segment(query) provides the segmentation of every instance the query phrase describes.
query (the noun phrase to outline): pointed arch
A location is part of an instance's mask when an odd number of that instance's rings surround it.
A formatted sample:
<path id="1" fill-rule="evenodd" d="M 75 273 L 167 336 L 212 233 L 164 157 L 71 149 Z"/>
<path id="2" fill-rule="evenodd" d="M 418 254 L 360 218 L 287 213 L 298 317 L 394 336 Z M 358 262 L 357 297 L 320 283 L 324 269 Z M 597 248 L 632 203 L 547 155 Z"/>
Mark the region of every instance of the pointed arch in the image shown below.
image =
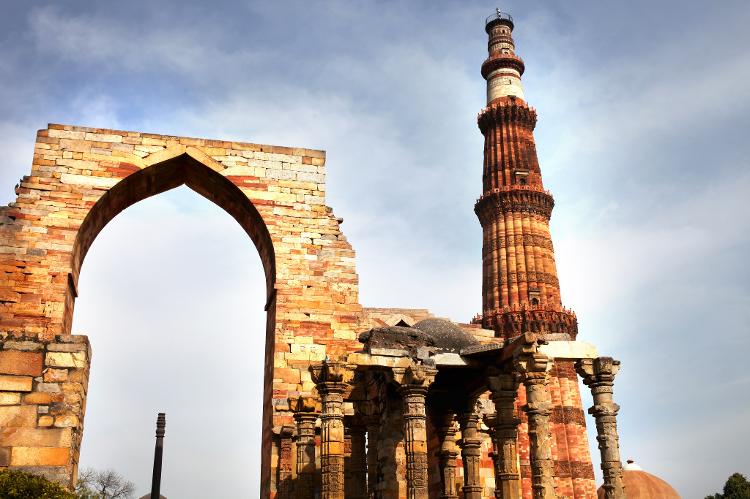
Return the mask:
<path id="1" fill-rule="evenodd" d="M 71 256 L 71 274 L 73 288 L 70 292 L 75 293 L 81 266 L 90 247 L 98 234 L 116 215 L 137 202 L 152 196 L 184 185 L 216 204 L 234 218 L 250 237 L 259 252 L 266 276 L 267 298 L 267 308 L 273 299 L 275 279 L 275 255 L 270 233 L 259 212 L 240 188 L 220 174 L 221 166 L 208 156 L 194 148 L 170 148 L 152 156 L 144 168 L 126 177 L 110 188 L 91 208 L 78 230 Z"/>

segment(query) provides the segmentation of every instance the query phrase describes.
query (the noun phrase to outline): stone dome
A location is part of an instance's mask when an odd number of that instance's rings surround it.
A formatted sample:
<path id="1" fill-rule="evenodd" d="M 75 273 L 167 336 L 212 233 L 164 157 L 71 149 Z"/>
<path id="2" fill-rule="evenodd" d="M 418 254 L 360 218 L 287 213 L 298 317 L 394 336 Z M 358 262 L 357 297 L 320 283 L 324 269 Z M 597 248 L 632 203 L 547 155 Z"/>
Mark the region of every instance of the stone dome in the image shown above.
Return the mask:
<path id="1" fill-rule="evenodd" d="M 477 344 L 477 340 L 454 323 L 448 320 L 435 318 L 428 318 L 414 324 L 412 328 L 422 331 L 434 340 L 434 346 L 440 349 L 457 352 L 466 347 Z"/>
<path id="2" fill-rule="evenodd" d="M 680 495 L 665 481 L 651 474 L 644 471 L 636 464 L 631 459 L 623 467 L 623 479 L 625 487 L 626 497 L 629 499 L 680 499 Z M 599 499 L 605 498 L 603 487 L 599 487 L 597 494 Z"/>

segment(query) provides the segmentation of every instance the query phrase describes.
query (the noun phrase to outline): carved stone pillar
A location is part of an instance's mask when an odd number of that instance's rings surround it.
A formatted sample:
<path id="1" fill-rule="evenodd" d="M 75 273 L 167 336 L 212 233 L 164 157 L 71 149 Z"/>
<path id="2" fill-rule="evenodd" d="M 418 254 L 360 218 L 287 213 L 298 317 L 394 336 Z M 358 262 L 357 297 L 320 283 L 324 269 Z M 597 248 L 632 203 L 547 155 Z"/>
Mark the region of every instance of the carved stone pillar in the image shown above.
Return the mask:
<path id="1" fill-rule="evenodd" d="M 406 459 L 407 499 L 428 499 L 428 471 L 426 418 L 425 399 L 429 385 L 434 381 L 437 370 L 431 367 L 419 364 L 414 364 L 406 368 L 393 368 L 393 379 L 399 386 L 399 390 L 403 399 L 403 429 Z"/>
<path id="2" fill-rule="evenodd" d="M 440 440 L 439 464 L 441 473 L 441 481 L 442 487 L 439 499 L 458 499 L 456 487 L 456 463 L 458 452 L 455 441 L 456 436 L 455 417 L 453 413 L 443 413 L 436 422 L 437 430 Z"/>
<path id="3" fill-rule="evenodd" d="M 476 408 L 476 398 L 469 402 L 464 410 L 458 416 L 462 437 L 460 442 L 464 473 L 464 478 L 463 495 L 465 499 L 481 499 L 482 487 L 480 481 L 481 451 L 481 438 L 479 434 L 479 429 L 480 417 Z"/>
<path id="4" fill-rule="evenodd" d="M 533 495 L 534 499 L 555 499 L 554 478 L 554 462 L 552 458 L 552 438 L 549 420 L 551 409 L 551 403 L 547 387 L 548 375 L 552 362 L 546 355 L 536 352 L 536 347 L 530 347 L 515 360 L 515 367 L 520 374 L 526 390 L 527 404 L 522 408 L 528 414 L 528 432 L 530 443 L 530 459 L 531 463 Z"/>
<path id="5" fill-rule="evenodd" d="M 601 460 L 601 468 L 603 472 L 603 487 L 606 499 L 625 499 L 625 495 L 616 419 L 620 407 L 613 400 L 613 385 L 614 379 L 619 370 L 620 362 L 609 357 L 600 357 L 595 359 L 582 359 L 576 364 L 576 368 L 584 383 L 590 387 L 593 397 L 594 405 L 587 411 L 594 416 L 596 422 L 598 446 L 600 450 Z"/>
<path id="6" fill-rule="evenodd" d="M 290 426 L 283 426 L 280 431 L 279 440 L 280 445 L 279 450 L 278 482 L 277 489 L 278 493 L 277 497 L 280 499 L 292 499 L 292 444 L 292 440 L 294 428 Z"/>
<path id="7" fill-rule="evenodd" d="M 344 363 L 326 360 L 320 365 L 311 366 L 312 377 L 317 386 L 322 401 L 321 428 L 321 499 L 344 499 L 345 495 L 344 480 L 344 437 L 343 406 L 344 394 L 348 388 L 348 382 L 351 378 L 351 373 Z"/>
<path id="8" fill-rule="evenodd" d="M 507 373 L 494 373 L 488 376 L 488 384 L 491 391 L 491 397 L 496 409 L 494 417 L 487 417 L 487 423 L 491 430 L 493 445 L 493 457 L 495 476 L 495 497 L 499 499 L 521 499 L 521 483 L 518 464 L 517 441 L 517 433 L 520 420 L 516 414 L 515 403 L 519 383 L 513 374 Z"/>
<path id="9" fill-rule="evenodd" d="M 294 488 L 294 499 L 313 499 L 315 495 L 315 474 L 316 470 L 315 453 L 315 427 L 318 417 L 316 400 L 311 397 L 290 399 L 290 406 L 294 412 L 294 417 L 297 427 L 296 456 L 296 471 L 297 477 Z"/>
<path id="10" fill-rule="evenodd" d="M 375 488 L 378 481 L 378 443 L 380 428 L 380 417 L 376 415 L 371 415 L 366 418 L 367 438 L 367 473 L 368 495 L 371 498 L 375 497 Z"/>
<path id="11" fill-rule="evenodd" d="M 367 465 L 366 444 L 366 426 L 360 421 L 354 420 L 350 427 L 351 450 L 350 467 L 350 474 L 351 480 L 349 496 L 354 499 L 364 499 L 368 497 L 367 484 L 367 475 L 368 469 Z"/>

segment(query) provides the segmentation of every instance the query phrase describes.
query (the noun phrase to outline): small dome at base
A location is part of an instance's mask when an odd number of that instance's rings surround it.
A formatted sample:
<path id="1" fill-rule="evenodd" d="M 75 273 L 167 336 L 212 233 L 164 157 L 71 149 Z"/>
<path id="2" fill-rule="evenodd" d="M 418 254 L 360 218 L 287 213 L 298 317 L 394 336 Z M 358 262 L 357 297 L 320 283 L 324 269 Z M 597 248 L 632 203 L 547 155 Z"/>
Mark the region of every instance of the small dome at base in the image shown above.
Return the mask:
<path id="1" fill-rule="evenodd" d="M 625 491 L 627 499 L 681 499 L 680 495 L 675 490 L 675 489 L 662 479 L 644 471 L 636 464 L 632 460 L 628 460 L 627 464 L 623 468 L 623 479 L 625 487 Z M 602 485 L 597 491 L 598 499 L 602 499 L 606 496 Z"/>

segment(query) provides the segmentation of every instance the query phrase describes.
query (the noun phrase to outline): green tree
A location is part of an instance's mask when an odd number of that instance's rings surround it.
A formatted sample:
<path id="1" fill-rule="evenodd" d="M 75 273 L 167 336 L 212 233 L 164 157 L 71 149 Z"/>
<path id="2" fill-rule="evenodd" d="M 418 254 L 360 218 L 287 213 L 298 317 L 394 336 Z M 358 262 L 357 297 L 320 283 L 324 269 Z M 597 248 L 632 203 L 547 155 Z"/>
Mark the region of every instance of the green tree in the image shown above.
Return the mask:
<path id="1" fill-rule="evenodd" d="M 40 499 L 76 499 L 75 495 L 70 493 L 63 487 L 40 476 L 15 470 L 4 470 L 0 472 L 0 496 L 4 499 L 27 499 L 31 498 Z"/>
<path id="2" fill-rule="evenodd" d="M 719 494 L 720 493 L 708 496 L 704 499 L 750 499 L 750 483 L 745 476 L 739 473 L 733 473 L 727 480 L 723 489 L 723 493 Z"/>

